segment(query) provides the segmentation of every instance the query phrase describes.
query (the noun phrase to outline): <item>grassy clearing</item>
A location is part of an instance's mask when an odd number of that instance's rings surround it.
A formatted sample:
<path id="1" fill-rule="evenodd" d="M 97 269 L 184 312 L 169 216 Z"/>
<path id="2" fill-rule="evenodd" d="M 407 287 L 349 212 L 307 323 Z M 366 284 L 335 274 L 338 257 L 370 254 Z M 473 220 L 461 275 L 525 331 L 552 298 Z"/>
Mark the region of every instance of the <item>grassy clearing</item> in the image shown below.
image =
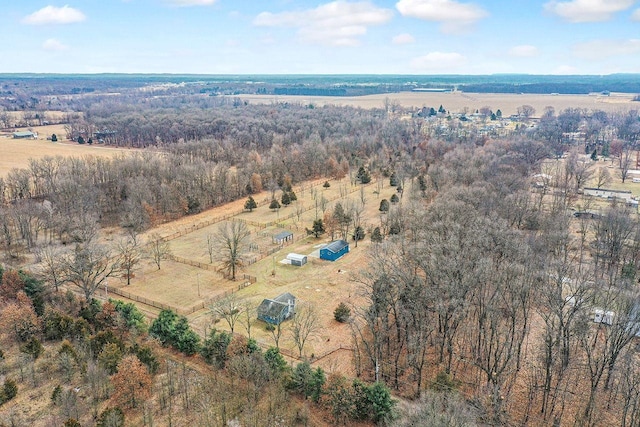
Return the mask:
<path id="1" fill-rule="evenodd" d="M 13 139 L 12 135 L 13 129 L 11 133 L 0 134 L 0 176 L 6 176 L 9 171 L 13 168 L 28 168 L 30 159 L 38 159 L 48 156 L 79 157 L 90 155 L 104 157 L 113 157 L 118 154 L 131 152 L 131 150 L 86 144 L 82 145 L 70 142 L 53 142 L 45 140 L 53 133 L 60 135 L 64 135 L 64 131 L 61 124 L 49 126 L 33 127 L 34 131 L 38 132 L 38 139 L 34 140 L 26 139 Z M 15 131 L 28 129 L 15 129 Z"/>
<path id="2" fill-rule="evenodd" d="M 295 295 L 300 303 L 313 305 L 318 311 L 320 330 L 305 346 L 305 354 L 317 356 L 342 347 L 351 347 L 350 328 L 333 320 L 333 310 L 341 301 L 354 306 L 360 305 L 358 275 L 368 262 L 368 250 L 371 244 L 368 236 L 355 248 L 352 243 L 349 253 L 334 263 L 309 256 L 307 265 L 300 267 L 280 263 L 289 252 L 309 255 L 316 252 L 320 246 L 330 241 L 330 236 L 326 234 L 317 239 L 306 235 L 305 228 L 310 228 L 317 215 L 313 195 L 331 200 L 325 208 L 331 211 L 338 200 L 345 204 L 360 202 L 360 186 L 352 186 L 347 177 L 339 181 L 330 181 L 331 187 L 323 189 L 324 179 L 294 189 L 300 205 L 306 208 L 298 220 L 295 204 L 275 212 L 268 209 L 269 191 L 253 196 L 260 206 L 252 212 L 239 213 L 234 216 L 249 222 L 252 243 L 257 244 L 260 251 L 280 249 L 245 268 L 241 272 L 257 277 L 257 282 L 237 292 L 238 298 L 256 307 L 266 298 L 272 298 L 287 291 Z M 121 284 L 125 291 L 169 305 L 186 308 L 229 290 L 237 290 L 242 280 L 231 281 L 223 279 L 218 273 L 166 260 L 159 272 L 148 262 L 129 287 Z M 198 224 L 242 210 L 244 199 L 160 227 L 156 231 L 166 236 L 176 231 L 184 232 L 182 236 L 170 241 L 173 255 L 209 265 L 209 258 L 206 243 L 206 235 L 215 233 L 223 221 L 198 228 Z M 396 190 L 386 179 L 381 189 L 375 182 L 364 187 L 365 206 L 362 225 L 366 230 L 380 224 L 379 202 L 383 198 L 389 199 Z M 212 327 L 228 330 L 227 322 L 221 321 L 214 325 L 206 308 L 188 316 L 195 330 L 203 334 Z M 265 346 L 273 345 L 273 339 L 262 322 L 252 319 L 252 336 Z M 284 322 L 280 347 L 292 354 L 298 354 L 290 332 L 290 322 Z M 346 373 L 351 367 L 344 354 L 337 353 L 323 361 L 325 369 L 344 364 L 340 369 Z M 295 238 L 294 242 L 280 247 L 272 243 L 271 236 L 283 230 L 291 230 Z M 243 333 L 246 329 L 238 323 L 236 330 Z M 318 218 L 324 215 L 318 207 Z M 277 220 L 283 228 L 272 224 Z M 200 285 L 200 296 L 198 296 L 198 281 Z"/>
<path id="3" fill-rule="evenodd" d="M 161 264 L 162 269 L 158 270 L 155 264 L 147 261 L 143 262 L 135 272 L 135 276 L 131 281 L 131 285 L 127 286 L 126 281 L 122 278 L 111 280 L 110 285 L 120 288 L 124 291 L 164 304 L 185 308 L 197 303 L 221 294 L 237 285 L 222 278 L 218 272 L 205 270 L 165 259 Z"/>

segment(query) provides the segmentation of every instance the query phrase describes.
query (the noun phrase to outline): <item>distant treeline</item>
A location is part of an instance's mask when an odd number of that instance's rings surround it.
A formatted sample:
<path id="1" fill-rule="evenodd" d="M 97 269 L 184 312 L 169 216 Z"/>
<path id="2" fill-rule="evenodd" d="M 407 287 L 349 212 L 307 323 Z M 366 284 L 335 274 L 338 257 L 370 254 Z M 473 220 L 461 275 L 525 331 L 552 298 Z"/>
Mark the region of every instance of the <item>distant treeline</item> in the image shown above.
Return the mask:
<path id="1" fill-rule="evenodd" d="M 612 83 L 608 82 L 598 83 L 570 83 L 566 82 L 558 83 L 543 83 L 521 84 L 499 83 L 487 83 L 462 85 L 458 88 L 464 92 L 485 93 L 515 93 L 538 94 L 548 94 L 552 93 L 563 94 L 587 94 L 597 92 L 611 92 L 634 93 L 640 92 L 640 81 L 630 81 L 628 82 L 618 82 Z"/>
<path id="2" fill-rule="evenodd" d="M 144 93 L 156 96 L 184 96 L 261 94 L 315 96 L 356 96 L 407 91 L 426 88 L 457 89 L 467 92 L 488 93 L 533 93 L 584 94 L 595 92 L 607 92 L 640 93 L 640 74 L 615 74 L 603 76 L 579 75 L 534 75 L 514 74 L 492 75 L 270 75 L 244 75 L 238 76 L 218 75 L 127 74 L 63 75 L 41 74 L 0 74 L 0 108 L 11 110 L 66 108 L 69 99 L 54 98 L 58 95 L 82 95 L 90 93 L 94 96 L 101 94 L 128 96 L 139 96 Z M 77 100 L 81 96 L 76 96 L 72 99 Z"/>
<path id="3" fill-rule="evenodd" d="M 347 95 L 347 90 L 343 88 L 324 88 L 302 87 L 284 87 L 280 88 L 274 88 L 274 94 L 279 95 L 292 95 L 315 96 L 343 96 Z"/>

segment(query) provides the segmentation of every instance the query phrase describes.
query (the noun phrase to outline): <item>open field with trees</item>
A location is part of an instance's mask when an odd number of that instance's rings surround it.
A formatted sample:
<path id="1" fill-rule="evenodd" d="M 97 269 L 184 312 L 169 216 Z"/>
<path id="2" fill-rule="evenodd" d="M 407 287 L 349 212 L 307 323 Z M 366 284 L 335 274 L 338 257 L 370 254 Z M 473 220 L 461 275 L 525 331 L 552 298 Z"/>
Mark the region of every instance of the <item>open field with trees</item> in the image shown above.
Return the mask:
<path id="1" fill-rule="evenodd" d="M 37 160 L 47 157 L 53 157 L 57 156 L 68 157 L 81 157 L 85 156 L 110 157 L 120 154 L 126 150 L 115 149 L 96 146 L 84 146 L 73 143 L 60 142 L 54 143 L 45 139 L 43 134 L 36 140 L 15 140 L 9 135 L 4 137 L 0 135 L 0 151 L 2 155 L 0 159 L 0 176 L 6 177 L 9 172 L 14 168 L 23 169 L 28 168 L 31 160 Z M 40 132 L 46 130 L 35 128 Z"/>
<path id="2" fill-rule="evenodd" d="M 2 258 L 0 285 L 0 423 L 44 425 L 143 425 L 277 425 L 435 425 L 444 416 L 456 425 L 595 426 L 605 424 L 632 426 L 640 422 L 638 343 L 640 332 L 640 221 L 637 208 L 640 117 L 637 110 L 518 105 L 512 118 L 495 106 L 455 113 L 436 104 L 411 108 L 389 101 L 371 109 L 287 102 L 257 104 L 171 87 L 149 92 L 76 93 L 57 101 L 76 111 L 65 125 L 71 140 L 102 136 L 104 146 L 136 148 L 110 157 L 41 157 L 0 177 L 0 247 Z M 317 258 L 328 242 L 346 239 L 350 251 L 334 262 Z M 291 252 L 308 257 L 298 266 L 283 262 Z"/>
<path id="3" fill-rule="evenodd" d="M 633 102 L 634 95 L 621 93 L 605 95 L 599 94 L 586 95 L 550 94 L 500 94 L 492 93 L 440 92 L 400 92 L 350 97 L 275 95 L 239 95 L 240 99 L 247 102 L 265 104 L 285 102 L 308 104 L 318 106 L 332 105 L 365 108 L 380 108 L 387 102 L 406 109 L 443 105 L 446 109 L 452 113 L 467 111 L 473 112 L 487 106 L 491 106 L 495 110 L 499 109 L 507 116 L 517 113 L 518 108 L 522 105 L 532 105 L 536 111 L 541 112 L 548 106 L 553 106 L 557 112 L 569 108 L 576 108 L 598 110 L 609 112 L 618 112 L 638 108 L 637 102 Z"/>

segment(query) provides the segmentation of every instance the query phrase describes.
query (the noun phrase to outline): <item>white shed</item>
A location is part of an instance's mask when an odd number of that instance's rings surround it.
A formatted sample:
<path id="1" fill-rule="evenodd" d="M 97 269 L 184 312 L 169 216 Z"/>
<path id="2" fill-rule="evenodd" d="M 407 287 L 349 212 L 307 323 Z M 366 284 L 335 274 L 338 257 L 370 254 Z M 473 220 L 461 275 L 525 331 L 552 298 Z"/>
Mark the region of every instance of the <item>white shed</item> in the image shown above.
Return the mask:
<path id="1" fill-rule="evenodd" d="M 607 311 L 597 308 L 599 309 L 595 309 L 594 316 L 594 323 L 599 323 L 608 325 L 612 325 L 614 321 L 615 313 L 612 311 Z"/>
<path id="2" fill-rule="evenodd" d="M 307 263 L 307 257 L 308 256 L 299 254 L 293 253 L 289 253 L 285 259 L 289 260 L 292 265 L 298 266 L 302 266 Z"/>

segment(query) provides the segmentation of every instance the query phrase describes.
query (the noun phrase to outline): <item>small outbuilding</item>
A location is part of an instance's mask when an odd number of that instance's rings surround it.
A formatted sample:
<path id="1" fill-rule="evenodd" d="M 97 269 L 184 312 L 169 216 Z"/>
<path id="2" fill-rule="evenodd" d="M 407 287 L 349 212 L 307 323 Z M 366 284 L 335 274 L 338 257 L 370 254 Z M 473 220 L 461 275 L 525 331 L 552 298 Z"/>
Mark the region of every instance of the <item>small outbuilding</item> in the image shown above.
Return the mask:
<path id="1" fill-rule="evenodd" d="M 620 190 L 601 188 L 593 188 L 585 187 L 583 190 L 584 195 L 593 196 L 602 198 L 613 199 L 620 199 L 626 201 L 632 200 L 633 193 L 629 190 Z"/>
<path id="2" fill-rule="evenodd" d="M 290 231 L 283 231 L 279 233 L 274 235 L 273 234 L 272 240 L 274 244 L 284 244 L 284 243 L 293 241 L 293 233 Z"/>
<path id="3" fill-rule="evenodd" d="M 298 266 L 302 266 L 307 263 L 307 257 L 308 256 L 294 253 L 289 253 L 286 257 L 286 259 L 291 262 L 289 263 L 292 265 Z"/>
<path id="4" fill-rule="evenodd" d="M 593 322 L 596 323 L 609 325 L 613 325 L 615 316 L 615 313 L 612 311 L 606 311 L 600 308 L 596 308 L 594 314 Z"/>
<path id="5" fill-rule="evenodd" d="M 273 299 L 264 299 L 258 308 L 257 313 L 257 318 L 270 324 L 277 325 L 291 317 L 295 314 L 295 307 L 296 297 L 289 293 L 284 293 Z"/>
<path id="6" fill-rule="evenodd" d="M 344 255 L 349 252 L 349 245 L 347 241 L 343 240 L 335 240 L 323 248 L 320 249 L 320 259 L 335 261 Z"/>
<path id="7" fill-rule="evenodd" d="M 13 133 L 13 138 L 16 139 L 35 139 L 37 138 L 37 134 L 33 132 L 29 131 L 19 131 Z"/>
<path id="8" fill-rule="evenodd" d="M 573 212 L 573 216 L 577 218 L 599 219 L 603 217 L 602 216 L 598 211 L 590 210 L 584 210 L 580 211 Z"/>

